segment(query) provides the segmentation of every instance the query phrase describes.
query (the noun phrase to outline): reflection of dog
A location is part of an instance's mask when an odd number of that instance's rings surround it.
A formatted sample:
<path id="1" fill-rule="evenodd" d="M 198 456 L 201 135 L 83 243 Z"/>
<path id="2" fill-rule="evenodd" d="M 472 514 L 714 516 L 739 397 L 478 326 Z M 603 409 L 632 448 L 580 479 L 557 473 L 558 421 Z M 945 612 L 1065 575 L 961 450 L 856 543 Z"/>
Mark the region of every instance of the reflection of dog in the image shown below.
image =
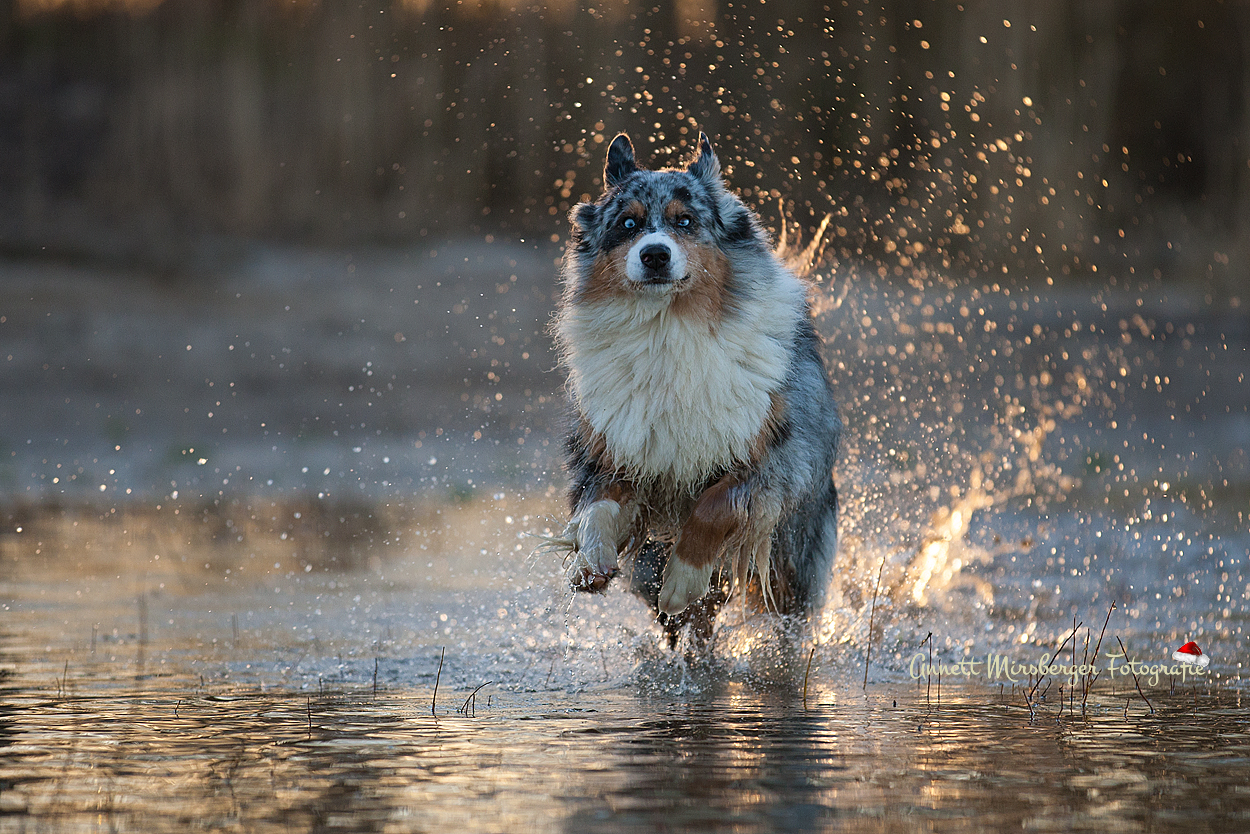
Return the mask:
<path id="1" fill-rule="evenodd" d="M 702 133 L 698 153 L 686 168 L 651 171 L 638 167 L 630 140 L 622 133 L 610 144 L 604 176 L 605 192 L 597 202 L 579 204 L 571 214 L 572 232 L 563 267 L 564 295 L 555 325 L 576 422 L 567 439 L 572 519 L 562 542 L 573 551 L 568 579 L 577 590 L 601 591 L 623 564 L 633 564 L 633 589 L 657 609 L 673 643 L 688 620 L 700 642 L 710 634 L 712 617 L 736 585 L 759 603 L 784 613 L 802 614 L 819 606 L 830 575 L 836 543 L 837 498 L 832 472 L 841 426 L 810 317 L 804 284 L 773 252 L 755 216 L 722 183 L 719 161 Z"/>

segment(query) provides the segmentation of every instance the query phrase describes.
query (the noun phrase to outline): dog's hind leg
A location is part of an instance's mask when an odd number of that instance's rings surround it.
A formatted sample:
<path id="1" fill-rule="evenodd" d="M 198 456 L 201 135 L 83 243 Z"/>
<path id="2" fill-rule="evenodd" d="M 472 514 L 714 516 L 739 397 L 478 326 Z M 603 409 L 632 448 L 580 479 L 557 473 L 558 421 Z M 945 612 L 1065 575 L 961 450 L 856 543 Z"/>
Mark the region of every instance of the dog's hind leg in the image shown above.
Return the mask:
<path id="1" fill-rule="evenodd" d="M 631 591 L 645 602 L 653 610 L 657 612 L 658 621 L 663 628 L 671 649 L 675 648 L 687 619 L 685 614 L 670 615 L 659 611 L 659 597 L 664 575 L 671 553 L 671 543 L 648 539 L 640 549 L 632 562 Z"/>
<path id="2" fill-rule="evenodd" d="M 671 555 L 672 544 L 648 539 L 635 557 L 632 565 L 631 590 L 657 612 L 657 620 L 662 627 L 671 649 L 675 649 L 686 624 L 691 626 L 691 638 L 695 652 L 703 652 L 711 641 L 715 618 L 729 596 L 729 578 L 721 572 L 714 573 L 707 594 L 677 614 L 668 614 L 659 610 L 659 597 L 666 567 Z"/>

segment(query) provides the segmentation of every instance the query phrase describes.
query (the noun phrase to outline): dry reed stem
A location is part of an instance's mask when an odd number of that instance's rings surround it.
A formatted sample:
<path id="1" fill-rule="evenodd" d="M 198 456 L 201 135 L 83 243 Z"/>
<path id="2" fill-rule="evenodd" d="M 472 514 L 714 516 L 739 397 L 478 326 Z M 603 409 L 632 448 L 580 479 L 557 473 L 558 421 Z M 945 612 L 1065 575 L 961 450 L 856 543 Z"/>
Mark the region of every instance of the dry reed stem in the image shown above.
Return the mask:
<path id="1" fill-rule="evenodd" d="M 438 669 L 436 675 L 436 680 L 432 697 L 431 708 L 431 715 L 436 717 L 436 713 L 435 709 L 436 705 L 437 692 L 441 675 L 441 671 L 445 654 L 445 647 L 442 647 Z"/>
<path id="2" fill-rule="evenodd" d="M 812 662 L 816 646 L 814 644 L 810 651 L 804 678 L 803 693 L 803 699 L 804 709 L 807 709 L 808 679 L 810 674 Z"/>
<path id="3" fill-rule="evenodd" d="M 866 689 L 873 639 L 873 629 L 875 618 L 875 609 L 887 554 L 883 554 L 879 568 L 877 579 L 875 584 L 870 613 L 870 618 L 868 632 L 868 639 L 865 662 L 863 689 Z"/>
<path id="4" fill-rule="evenodd" d="M 1106 629 L 1112 612 L 1117 608 L 1113 601 L 1110 606 L 1101 632 L 1095 647 L 1093 655 L 1089 662 L 1090 669 L 1095 664 Z M 1086 710 L 1086 704 L 1088 695 L 1101 672 L 1097 672 L 1090 678 L 1087 673 L 1088 682 L 1084 685 L 1082 701 L 1082 715 Z"/>
<path id="5" fill-rule="evenodd" d="M 1061 643 L 1053 657 L 1058 659 L 1069 639 L 1073 639 L 1073 652 L 1075 649 L 1075 636 L 1079 627 L 1080 626 L 1076 626 L 1068 637 Z M 1037 680 L 1033 685 L 1028 696 L 1030 700 L 1043 679 L 1048 676 L 1039 674 Z M 1045 690 L 1042 697 L 1044 701 Z"/>
<path id="6" fill-rule="evenodd" d="M 931 706 L 930 696 L 932 681 L 932 667 L 933 669 L 932 658 L 933 646 L 932 641 L 933 633 L 929 632 L 923 642 L 919 644 L 922 648 L 927 642 L 929 645 L 929 659 L 926 690 L 926 705 Z"/>
<path id="7" fill-rule="evenodd" d="M 1116 640 L 1121 649 L 1125 662 L 1129 664 L 1130 671 L 1134 680 L 1135 685 L 1139 695 L 1146 704 L 1152 715 L 1154 712 L 1153 707 L 1142 691 L 1137 674 L 1133 669 L 1125 648 L 1117 634 Z"/>
<path id="8" fill-rule="evenodd" d="M 495 682 L 493 681 L 487 681 L 475 688 L 465 700 L 461 708 L 457 711 L 468 716 L 471 702 L 475 713 L 475 696 L 484 687 Z"/>
<path id="9" fill-rule="evenodd" d="M 1068 709 L 1070 714 L 1073 712 L 1075 683 L 1068 689 L 1069 699 Z M 1071 666 L 1076 669 L 1075 656 L 1077 642 L 1074 638 L 1072 645 L 1071 652 Z M 1074 613 L 1074 624 L 1073 633 L 1076 634 L 1080 626 L 1077 622 L 1076 616 Z"/>

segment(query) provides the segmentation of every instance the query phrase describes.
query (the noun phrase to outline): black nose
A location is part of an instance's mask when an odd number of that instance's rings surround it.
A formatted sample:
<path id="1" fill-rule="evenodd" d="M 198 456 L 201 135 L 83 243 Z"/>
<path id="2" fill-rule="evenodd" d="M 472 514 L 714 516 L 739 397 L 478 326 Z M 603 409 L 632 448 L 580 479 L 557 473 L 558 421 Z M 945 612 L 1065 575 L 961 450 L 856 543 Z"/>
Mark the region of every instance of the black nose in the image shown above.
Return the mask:
<path id="1" fill-rule="evenodd" d="M 652 244 L 645 247 L 640 254 L 640 258 L 643 265 L 649 270 L 658 271 L 665 269 L 669 264 L 671 257 L 671 253 L 668 247 L 660 244 Z"/>

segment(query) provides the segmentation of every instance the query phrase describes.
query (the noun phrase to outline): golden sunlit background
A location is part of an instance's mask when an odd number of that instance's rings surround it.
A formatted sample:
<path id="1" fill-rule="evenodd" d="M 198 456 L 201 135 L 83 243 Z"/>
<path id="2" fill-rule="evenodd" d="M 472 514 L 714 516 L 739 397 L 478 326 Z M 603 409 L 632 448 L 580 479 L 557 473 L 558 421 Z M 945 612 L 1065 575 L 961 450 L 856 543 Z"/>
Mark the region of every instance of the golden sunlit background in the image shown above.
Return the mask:
<path id="1" fill-rule="evenodd" d="M 0 244 L 11 254 L 107 259 L 175 271 L 204 252 L 208 240 L 264 239 L 319 244 L 561 236 L 569 206 L 598 191 L 605 140 L 625 129 L 657 160 L 666 161 L 699 129 L 713 135 L 735 186 L 779 229 L 779 213 L 806 227 L 833 213 L 837 257 L 908 279 L 1040 280 L 1101 275 L 1119 283 L 1158 277 L 1242 295 L 1250 199 L 1250 105 L 1248 101 L 1250 10 L 1241 2 L 1141 3 L 730 2 L 707 0 L 589 3 L 110 0 L 6 0 L 0 13 Z"/>

